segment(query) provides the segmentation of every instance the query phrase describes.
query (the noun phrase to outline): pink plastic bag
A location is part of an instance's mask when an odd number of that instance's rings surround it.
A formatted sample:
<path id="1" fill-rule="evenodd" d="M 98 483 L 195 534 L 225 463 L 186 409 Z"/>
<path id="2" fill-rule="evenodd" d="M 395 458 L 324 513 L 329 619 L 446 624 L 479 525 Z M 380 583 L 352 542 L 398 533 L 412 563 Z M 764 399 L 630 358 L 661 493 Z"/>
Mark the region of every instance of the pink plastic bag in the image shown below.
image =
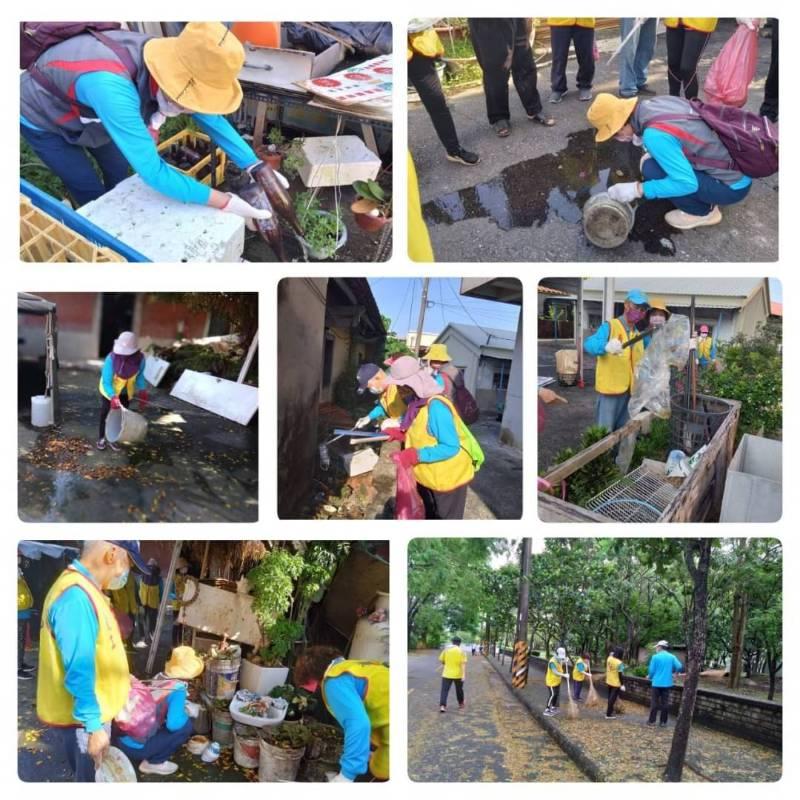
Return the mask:
<path id="1" fill-rule="evenodd" d="M 413 472 L 411 467 L 403 467 L 397 464 L 395 519 L 406 520 L 420 520 L 425 519 L 425 511 L 423 502 L 417 490 Z"/>
<path id="2" fill-rule="evenodd" d="M 704 90 L 710 102 L 741 108 L 747 101 L 748 88 L 754 77 L 758 58 L 758 32 L 740 24 L 732 36 L 725 44 L 711 66 L 704 83 Z"/>
<path id="3" fill-rule="evenodd" d="M 116 725 L 122 733 L 140 742 L 145 742 L 155 733 L 159 726 L 158 713 L 158 704 L 149 686 L 136 679 L 132 678 L 127 702 L 115 719 Z"/>

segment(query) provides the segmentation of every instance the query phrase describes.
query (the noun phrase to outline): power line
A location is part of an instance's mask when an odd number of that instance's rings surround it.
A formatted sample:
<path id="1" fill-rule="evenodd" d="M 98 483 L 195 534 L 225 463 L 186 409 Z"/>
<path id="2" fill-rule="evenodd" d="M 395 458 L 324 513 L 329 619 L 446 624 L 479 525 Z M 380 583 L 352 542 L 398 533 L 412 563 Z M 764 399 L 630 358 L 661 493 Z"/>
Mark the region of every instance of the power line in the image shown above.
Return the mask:
<path id="1" fill-rule="evenodd" d="M 464 312 L 487 337 L 491 339 L 491 334 L 477 322 L 467 309 L 460 297 L 450 282 L 448 280 L 448 286 L 458 302 Z"/>

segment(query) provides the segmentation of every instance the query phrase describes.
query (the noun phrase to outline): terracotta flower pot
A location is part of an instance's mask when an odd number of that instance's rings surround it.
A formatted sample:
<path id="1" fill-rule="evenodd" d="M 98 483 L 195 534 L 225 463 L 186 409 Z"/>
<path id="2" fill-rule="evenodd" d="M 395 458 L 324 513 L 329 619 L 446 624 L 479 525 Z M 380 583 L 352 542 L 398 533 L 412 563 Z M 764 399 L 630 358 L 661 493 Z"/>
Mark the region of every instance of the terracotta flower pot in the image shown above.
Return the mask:
<path id="1" fill-rule="evenodd" d="M 359 199 L 351 204 L 351 211 L 358 226 L 363 230 L 370 232 L 376 232 L 380 230 L 389 222 L 391 218 L 380 214 L 376 216 L 369 213 L 377 207 L 371 201 L 364 199 Z"/>
<path id="2" fill-rule="evenodd" d="M 275 171 L 279 171 L 281 167 L 283 156 L 281 153 L 267 153 L 265 160 L 268 165 Z"/>

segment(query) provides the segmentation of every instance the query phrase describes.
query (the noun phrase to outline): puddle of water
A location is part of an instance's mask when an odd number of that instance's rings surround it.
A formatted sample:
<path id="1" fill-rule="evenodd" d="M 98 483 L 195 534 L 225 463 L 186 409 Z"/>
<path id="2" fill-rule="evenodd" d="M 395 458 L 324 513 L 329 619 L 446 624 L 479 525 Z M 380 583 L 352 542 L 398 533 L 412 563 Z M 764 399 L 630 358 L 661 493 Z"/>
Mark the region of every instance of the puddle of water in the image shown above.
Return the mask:
<path id="1" fill-rule="evenodd" d="M 592 129 L 569 134 L 567 147 L 558 152 L 545 155 L 509 166 L 486 182 L 438 197 L 423 206 L 423 216 L 429 224 L 453 224 L 469 219 L 488 218 L 505 232 L 513 228 L 540 227 L 553 215 L 568 223 L 581 226 L 583 205 L 593 196 L 607 190 L 609 184 L 634 180 L 639 177 L 638 163 L 643 151 L 628 144 L 612 141 L 597 145 Z M 663 215 L 673 207 L 668 201 L 645 201 L 638 205 L 634 226 L 629 236 L 630 241 L 640 242 L 647 253 L 669 256 L 675 255 L 676 249 L 672 239 L 678 232 L 664 222 Z"/>

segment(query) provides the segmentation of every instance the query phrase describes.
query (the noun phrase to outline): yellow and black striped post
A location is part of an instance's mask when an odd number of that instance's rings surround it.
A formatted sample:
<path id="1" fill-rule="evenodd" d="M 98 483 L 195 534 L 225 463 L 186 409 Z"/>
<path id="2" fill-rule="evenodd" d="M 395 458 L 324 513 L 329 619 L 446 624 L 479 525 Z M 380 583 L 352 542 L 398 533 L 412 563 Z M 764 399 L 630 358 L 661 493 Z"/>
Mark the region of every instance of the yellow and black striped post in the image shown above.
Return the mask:
<path id="1" fill-rule="evenodd" d="M 514 688 L 521 689 L 527 685 L 528 671 L 528 646 L 526 641 L 516 641 L 514 647 L 514 653 L 512 663 L 512 685 Z"/>

